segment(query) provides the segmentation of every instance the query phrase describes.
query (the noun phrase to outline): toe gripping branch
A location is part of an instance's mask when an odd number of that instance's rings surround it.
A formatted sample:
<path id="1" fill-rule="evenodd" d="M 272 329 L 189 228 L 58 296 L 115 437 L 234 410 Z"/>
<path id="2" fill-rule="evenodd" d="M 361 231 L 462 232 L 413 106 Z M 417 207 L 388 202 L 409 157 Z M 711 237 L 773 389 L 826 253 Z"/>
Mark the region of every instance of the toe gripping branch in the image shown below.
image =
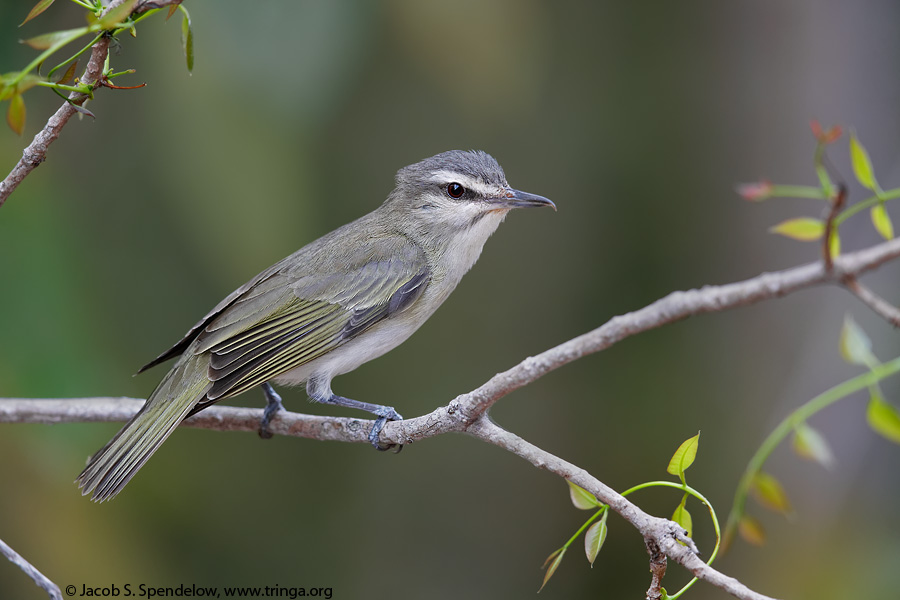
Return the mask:
<path id="1" fill-rule="evenodd" d="M 273 435 L 269 428 L 272 417 L 281 410 L 283 410 L 282 400 L 280 396 L 268 382 L 261 385 L 266 398 L 267 402 L 260 424 L 258 432 L 259 436 L 263 439 L 271 439 Z"/>
<path id="2" fill-rule="evenodd" d="M 336 395 L 328 388 L 323 389 L 311 380 L 308 390 L 311 399 L 320 403 L 362 410 L 370 413 L 378 417 L 368 435 L 369 442 L 379 451 L 386 451 L 396 446 L 398 452 L 402 449 L 402 445 L 389 444 L 384 445 L 379 441 L 380 434 L 385 424 L 389 421 L 402 420 L 402 416 L 392 407 L 359 401 Z M 261 386 L 268 402 L 260 423 L 259 432 L 260 437 L 264 439 L 270 439 L 273 435 L 269 429 L 272 418 L 283 408 L 282 399 L 269 383 L 265 383 Z"/>

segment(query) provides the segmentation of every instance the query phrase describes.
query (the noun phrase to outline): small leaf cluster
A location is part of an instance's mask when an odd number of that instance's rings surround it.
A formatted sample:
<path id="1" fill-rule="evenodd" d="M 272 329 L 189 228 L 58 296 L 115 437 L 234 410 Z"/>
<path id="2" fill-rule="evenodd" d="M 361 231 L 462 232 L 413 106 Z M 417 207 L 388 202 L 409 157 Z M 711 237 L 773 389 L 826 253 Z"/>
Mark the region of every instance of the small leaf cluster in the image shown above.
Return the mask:
<path id="1" fill-rule="evenodd" d="M 868 386 L 869 398 L 866 414 L 866 420 L 871 429 L 891 441 L 900 444 L 900 411 L 893 405 L 887 402 L 881 390 L 879 383 L 876 381 Z M 882 364 L 873 353 L 871 340 L 849 315 L 846 315 L 840 341 L 840 351 L 843 358 L 848 362 L 855 365 L 866 367 L 872 373 L 876 373 Z"/>
<path id="2" fill-rule="evenodd" d="M 542 567 L 546 569 L 542 584 L 539 591 L 543 589 L 546 584 L 556 571 L 570 545 L 584 532 L 584 548 L 587 559 L 592 567 L 606 539 L 607 531 L 608 505 L 603 504 L 590 492 L 567 480 L 571 503 L 577 508 L 583 510 L 595 510 L 594 514 L 574 533 L 564 545 L 550 554 L 545 561 Z"/>
<path id="3" fill-rule="evenodd" d="M 698 434 L 690 438 L 681 444 L 671 459 L 667 468 L 667 472 L 678 477 L 681 481 L 682 485 L 686 487 L 685 471 L 692 465 L 695 459 L 699 445 L 700 432 Z M 692 518 L 685 505 L 689 495 L 686 490 L 681 501 L 673 513 L 672 520 L 679 524 L 687 533 L 688 538 L 693 536 L 693 529 Z"/>
<path id="4" fill-rule="evenodd" d="M 900 198 L 900 188 L 885 191 L 879 185 L 868 153 L 854 132 L 850 132 L 849 145 L 852 170 L 859 184 L 874 194 L 869 198 L 838 211 L 829 218 L 799 217 L 786 220 L 770 228 L 771 232 L 799 241 L 810 242 L 823 240 L 825 234 L 829 235 L 827 246 L 832 257 L 840 254 L 839 226 L 853 215 L 868 209 L 873 226 L 880 236 L 887 240 L 894 238 L 894 226 L 885 206 L 886 201 Z M 825 132 L 817 121 L 812 121 L 811 127 L 817 143 L 814 155 L 814 167 L 819 183 L 819 187 L 796 185 L 782 185 L 764 181 L 739 185 L 736 190 L 745 199 L 756 202 L 774 198 L 809 198 L 827 201 L 833 207 L 839 196 L 837 192 L 842 186 L 835 183 L 829 172 L 825 151 L 827 147 L 841 138 L 843 134 L 841 127 L 833 126 Z M 829 220 L 833 220 L 833 227 L 828 227 Z"/>
<path id="5" fill-rule="evenodd" d="M 607 520 L 609 513 L 608 505 L 601 503 L 593 494 L 567 480 L 570 499 L 575 507 L 582 510 L 596 510 L 591 516 L 564 544 L 549 555 L 542 566 L 546 570 L 541 587 L 541 591 L 556 571 L 570 546 L 584 533 L 584 549 L 588 562 L 593 565 L 606 539 L 608 531 Z M 637 485 L 622 493 L 624 497 L 636 491 L 653 487 L 669 487 L 684 490 L 684 494 L 671 519 L 686 531 L 689 538 L 693 533 L 693 526 L 691 516 L 685 505 L 689 495 L 698 498 L 709 510 L 717 538 L 716 545 L 707 564 L 711 564 L 719 549 L 720 533 L 718 521 L 714 510 L 709 502 L 698 492 L 686 485 L 685 472 L 693 463 L 697 455 L 700 433 L 681 444 L 668 463 L 667 472 L 678 477 L 681 484 L 668 481 L 655 481 Z M 676 594 L 668 595 L 664 589 L 661 590 L 663 599 L 676 599 L 689 589 L 697 579 L 695 577 Z"/>
<path id="6" fill-rule="evenodd" d="M 726 529 L 726 547 L 736 533 L 751 544 L 762 545 L 767 537 L 760 521 L 746 512 L 746 501 L 749 495 L 762 507 L 789 517 L 794 512 L 787 493 L 777 478 L 763 470 L 764 464 L 777 446 L 788 437 L 792 438 L 791 447 L 798 456 L 818 463 L 827 468 L 833 468 L 836 462 L 833 451 L 824 435 L 809 424 L 807 420 L 836 401 L 852 396 L 857 391 L 868 390 L 869 398 L 866 419 L 872 430 L 895 443 L 900 443 L 900 410 L 885 400 L 879 384 L 881 380 L 900 371 L 900 357 L 883 364 L 873 353 L 871 340 L 851 316 L 846 315 L 840 334 L 839 352 L 848 363 L 865 367 L 867 372 L 832 388 L 810 400 L 787 416 L 764 441 L 751 459 L 738 486 Z"/>
<path id="7" fill-rule="evenodd" d="M 75 78 L 78 58 L 88 51 L 104 35 L 114 36 L 126 30 L 136 37 L 136 23 L 163 9 L 151 9 L 138 14 L 134 12 L 138 0 L 129 0 L 104 14 L 105 7 L 100 0 L 69 0 L 88 10 L 86 26 L 72 29 L 46 33 L 24 40 L 25 44 L 42 52 L 23 69 L 0 74 L 0 101 L 10 101 L 6 113 L 7 125 L 18 135 L 23 135 L 26 122 L 26 109 L 23 94 L 30 89 L 37 86 L 50 88 L 80 113 L 95 116 L 82 105 L 93 96 L 93 90 L 102 85 L 116 89 L 132 89 L 112 85 L 108 80 L 135 71 L 131 70 L 115 72 L 110 68 L 108 55 L 100 80 L 91 84 L 79 83 Z M 183 13 L 182 28 L 182 44 L 189 72 L 193 67 L 193 35 L 190 17 L 186 9 L 179 2 L 169 7 L 167 19 L 179 10 Z M 89 35 L 93 38 L 78 51 L 55 66 L 45 75 L 41 74 L 41 69 L 47 59 L 72 42 Z M 30 11 L 20 26 L 39 16 L 53 4 L 55 0 L 40 0 Z M 66 93 L 83 94 L 79 100 L 72 100 Z M 52 78 L 56 72 L 63 72 L 57 79 Z"/>

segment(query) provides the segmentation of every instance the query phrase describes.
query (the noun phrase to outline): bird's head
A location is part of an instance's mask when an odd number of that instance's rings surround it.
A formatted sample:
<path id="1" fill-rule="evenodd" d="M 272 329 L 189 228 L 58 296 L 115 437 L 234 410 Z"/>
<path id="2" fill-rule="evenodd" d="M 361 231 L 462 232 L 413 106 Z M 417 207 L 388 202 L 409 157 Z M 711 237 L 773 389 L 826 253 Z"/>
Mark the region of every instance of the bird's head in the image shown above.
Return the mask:
<path id="1" fill-rule="evenodd" d="M 396 175 L 396 187 L 385 204 L 410 217 L 410 224 L 415 223 L 418 228 L 445 228 L 444 235 L 471 229 L 483 223 L 492 232 L 511 209 L 530 207 L 550 207 L 556 210 L 555 204 L 547 198 L 511 188 L 501 167 L 493 157 L 482 151 L 465 151 L 453 150 L 436 155 L 401 169 Z"/>

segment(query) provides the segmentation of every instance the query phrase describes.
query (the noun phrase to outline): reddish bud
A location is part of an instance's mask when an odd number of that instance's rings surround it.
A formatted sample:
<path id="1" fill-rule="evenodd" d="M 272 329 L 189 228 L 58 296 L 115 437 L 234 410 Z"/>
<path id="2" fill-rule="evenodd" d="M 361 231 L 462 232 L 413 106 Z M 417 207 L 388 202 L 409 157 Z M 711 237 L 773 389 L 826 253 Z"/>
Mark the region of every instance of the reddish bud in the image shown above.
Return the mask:
<path id="1" fill-rule="evenodd" d="M 764 180 L 759 182 L 740 184 L 736 186 L 737 193 L 746 200 L 756 202 L 762 201 L 771 197 L 775 188 L 772 183 Z"/>
<path id="2" fill-rule="evenodd" d="M 839 125 L 835 125 L 830 128 L 824 135 L 822 139 L 822 144 L 828 144 L 832 143 L 842 136 L 842 129 Z"/>
<path id="3" fill-rule="evenodd" d="M 842 128 L 838 125 L 834 125 L 826 131 L 822 129 L 821 124 L 816 120 L 814 119 L 810 121 L 810 127 L 812 132 L 818 143 L 825 145 L 832 143 L 842 136 Z"/>
<path id="4" fill-rule="evenodd" d="M 814 136 L 817 140 L 821 141 L 823 135 L 823 131 L 819 122 L 815 119 L 810 121 L 810 127 L 812 132 Z"/>

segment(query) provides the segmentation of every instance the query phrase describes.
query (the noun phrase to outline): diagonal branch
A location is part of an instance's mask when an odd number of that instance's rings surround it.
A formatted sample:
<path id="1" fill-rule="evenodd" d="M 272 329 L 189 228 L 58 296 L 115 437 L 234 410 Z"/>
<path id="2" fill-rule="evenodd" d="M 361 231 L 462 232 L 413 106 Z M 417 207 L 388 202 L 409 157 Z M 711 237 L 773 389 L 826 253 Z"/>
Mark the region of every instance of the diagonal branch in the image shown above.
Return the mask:
<path id="1" fill-rule="evenodd" d="M 628 521 L 643 535 L 647 543 L 685 567 L 696 576 L 744 600 L 770 600 L 704 563 L 696 554 L 696 547 L 678 525 L 666 519 L 651 516 L 584 470 L 550 453 L 499 427 L 483 411 L 475 420 L 468 419 L 457 397 L 449 405 L 422 417 L 387 424 L 381 436 L 395 443 L 407 443 L 453 431 L 462 432 L 504 449 L 543 469 L 567 479 L 589 491 Z M 0 399 L 0 422 L 17 423 L 44 423 L 125 421 L 144 404 L 141 400 L 126 398 L 91 398 L 87 399 Z M 347 418 L 314 416 L 280 411 L 270 425 L 270 431 L 277 434 L 325 440 L 367 443 L 372 421 Z M 184 421 L 184 426 L 227 431 L 257 431 L 263 411 L 259 409 L 213 406 Z M 387 433 L 389 426 L 393 431 L 410 426 L 418 432 L 415 438 Z"/>
<path id="2" fill-rule="evenodd" d="M 72 92 L 68 98 L 37 134 L 23 152 L 23 156 L 4 180 L 0 182 L 0 206 L 27 176 L 46 159 L 46 155 L 50 145 L 58 138 L 64 126 L 77 111 L 74 105 L 80 106 L 89 97 L 85 94 Z M 82 82 L 93 87 L 101 78 L 110 43 L 110 37 L 104 35 L 93 46 L 88 64 L 81 78 Z M 110 6 L 122 4 L 125 0 L 114 0 Z"/>
<path id="3" fill-rule="evenodd" d="M 505 449 L 541 468 L 567 479 L 590 492 L 629 522 L 643 535 L 648 548 L 652 547 L 688 569 L 693 575 L 739 598 L 747 600 L 772 600 L 768 597 L 753 591 L 737 580 L 723 574 L 700 560 L 692 541 L 685 536 L 686 532 L 675 523 L 666 519 L 651 516 L 582 469 L 537 447 L 512 433 L 500 428 L 485 414 L 469 427 L 468 433 L 482 440 Z"/>
<path id="4" fill-rule="evenodd" d="M 773 273 L 765 273 L 742 282 L 675 292 L 641 309 L 615 317 L 596 329 L 522 361 L 517 365 L 495 376 L 475 390 L 458 396 L 448 404 L 420 417 L 387 423 L 382 432 L 382 442 L 405 444 L 452 431 L 464 431 L 502 397 L 534 381 L 551 371 L 584 356 L 601 351 L 626 338 L 690 316 L 725 310 L 783 296 L 814 285 L 829 283 L 843 283 L 900 256 L 900 238 L 867 249 L 835 258 L 833 271 L 829 272 L 818 262 Z M 0 422 L 17 423 L 50 423 L 96 421 L 126 421 L 141 405 L 142 401 L 122 398 L 96 398 L 63 400 L 0 399 Z M 271 422 L 271 431 L 276 434 L 334 441 L 365 442 L 371 421 L 350 418 L 322 417 L 281 412 Z M 228 431 L 257 431 L 261 410 L 212 406 L 184 422 L 186 426 Z"/>
<path id="5" fill-rule="evenodd" d="M 1 539 L 0 540 L 0 554 L 17 566 L 27 575 L 41 588 L 47 592 L 51 600 L 62 600 L 62 595 L 58 586 L 45 576 Z"/>
<path id="6" fill-rule="evenodd" d="M 594 330 L 525 360 L 508 370 L 495 376 L 474 391 L 458 396 L 448 404 L 417 418 L 388 423 L 382 432 L 382 442 L 406 444 L 449 432 L 464 432 L 505 449 L 588 490 L 638 529 L 655 554 L 656 549 L 685 567 L 696 576 L 742 599 L 761 600 L 766 598 L 702 562 L 690 548 L 677 542 L 692 543 L 678 526 L 670 521 L 648 515 L 616 492 L 583 470 L 529 443 L 491 422 L 485 412 L 500 398 L 563 365 L 589 354 L 601 351 L 630 336 L 694 315 L 725 310 L 783 296 L 814 285 L 830 283 L 844 284 L 862 274 L 900 256 L 900 238 L 837 258 L 829 270 L 820 262 L 772 273 L 766 273 L 741 282 L 673 293 L 639 310 L 616 317 Z M 0 422 L 19 423 L 55 423 L 85 421 L 126 421 L 139 409 L 143 401 L 125 398 L 96 398 L 63 400 L 0 399 Z M 325 440 L 366 443 L 371 421 L 349 418 L 311 416 L 280 411 L 270 425 L 271 433 Z M 214 405 L 185 421 L 186 426 L 228 431 L 258 431 L 262 410 Z"/>
<path id="7" fill-rule="evenodd" d="M 0 182 L 0 206 L 1 208 L 9 196 L 28 175 L 45 160 L 49 147 L 59 136 L 64 126 L 77 111 L 75 105 L 80 106 L 89 98 L 86 94 L 71 92 L 66 101 L 49 119 L 45 125 L 35 136 L 30 144 L 24 149 L 22 157 L 17 163 L 7 177 Z M 81 78 L 81 82 L 96 88 L 102 79 L 103 71 L 111 39 L 110 35 L 103 35 L 93 46 L 88 64 Z M 179 4 L 182 0 L 139 0 L 133 8 L 133 12 L 141 12 L 173 4 Z M 105 14 L 128 0 L 112 0 L 108 5 Z"/>
<path id="8" fill-rule="evenodd" d="M 870 289 L 862 284 L 854 276 L 848 276 L 841 283 L 862 302 L 868 306 L 877 314 L 886 320 L 895 327 L 900 327 L 900 310 Z"/>

